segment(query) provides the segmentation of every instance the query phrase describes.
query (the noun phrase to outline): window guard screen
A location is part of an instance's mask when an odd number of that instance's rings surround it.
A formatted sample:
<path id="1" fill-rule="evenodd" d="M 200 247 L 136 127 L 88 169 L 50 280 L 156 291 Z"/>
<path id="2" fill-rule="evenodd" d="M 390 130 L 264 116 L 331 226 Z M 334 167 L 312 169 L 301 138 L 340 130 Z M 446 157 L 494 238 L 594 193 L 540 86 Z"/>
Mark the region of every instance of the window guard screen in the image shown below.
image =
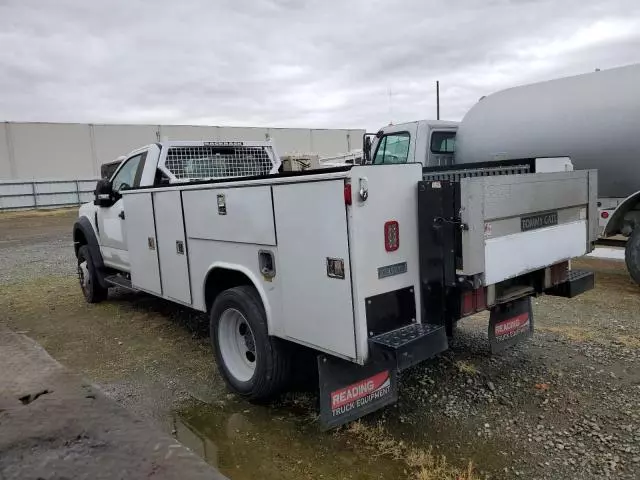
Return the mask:
<path id="1" fill-rule="evenodd" d="M 266 175 L 270 173 L 274 165 L 265 147 L 247 146 L 208 146 L 173 146 L 168 149 L 165 166 L 177 179 L 204 179 L 249 176 Z"/>

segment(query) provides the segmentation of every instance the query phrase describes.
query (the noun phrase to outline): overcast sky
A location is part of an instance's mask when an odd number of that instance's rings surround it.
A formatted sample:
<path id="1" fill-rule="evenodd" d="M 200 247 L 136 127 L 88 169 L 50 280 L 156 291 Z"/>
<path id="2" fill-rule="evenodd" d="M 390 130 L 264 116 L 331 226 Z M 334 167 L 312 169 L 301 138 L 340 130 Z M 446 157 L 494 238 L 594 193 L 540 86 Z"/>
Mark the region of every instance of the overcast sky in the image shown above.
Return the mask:
<path id="1" fill-rule="evenodd" d="M 377 128 L 387 123 L 435 117 L 435 79 L 441 82 L 441 118 L 458 120 L 481 96 L 509 86 L 640 62 L 640 0 L 451 0 L 447 1 L 299 0 L 0 0 L 0 120 L 129 123 L 172 123 L 261 126 Z"/>

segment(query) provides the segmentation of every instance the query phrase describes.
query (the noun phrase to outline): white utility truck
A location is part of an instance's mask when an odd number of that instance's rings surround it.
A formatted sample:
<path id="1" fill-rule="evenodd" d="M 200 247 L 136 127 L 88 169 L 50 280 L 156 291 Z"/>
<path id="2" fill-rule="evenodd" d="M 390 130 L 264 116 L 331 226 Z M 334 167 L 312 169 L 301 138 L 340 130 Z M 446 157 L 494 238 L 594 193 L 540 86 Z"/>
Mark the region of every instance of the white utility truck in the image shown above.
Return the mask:
<path id="1" fill-rule="evenodd" d="M 149 145 L 130 153 L 110 179 L 98 181 L 94 203 L 83 205 L 73 231 L 81 287 L 88 303 L 106 299 L 109 287 L 121 287 L 144 292 L 209 313 L 211 338 L 218 367 L 231 390 L 252 401 L 271 397 L 287 386 L 296 344 L 318 352 L 321 421 L 328 427 L 339 425 L 397 400 L 397 373 L 447 349 L 452 326 L 461 318 L 489 308 L 488 332 L 492 350 L 498 351 L 532 334 L 531 296 L 544 293 L 570 297 L 593 287 L 593 274 L 569 270 L 569 260 L 589 252 L 597 233 L 596 172 L 527 173 L 518 165 L 450 171 L 424 172 L 422 163 L 385 164 L 278 173 L 280 161 L 270 142 L 170 142 Z M 425 148 L 425 138 L 411 137 L 408 148 Z M 395 155 L 391 137 L 381 137 L 390 155 Z"/>

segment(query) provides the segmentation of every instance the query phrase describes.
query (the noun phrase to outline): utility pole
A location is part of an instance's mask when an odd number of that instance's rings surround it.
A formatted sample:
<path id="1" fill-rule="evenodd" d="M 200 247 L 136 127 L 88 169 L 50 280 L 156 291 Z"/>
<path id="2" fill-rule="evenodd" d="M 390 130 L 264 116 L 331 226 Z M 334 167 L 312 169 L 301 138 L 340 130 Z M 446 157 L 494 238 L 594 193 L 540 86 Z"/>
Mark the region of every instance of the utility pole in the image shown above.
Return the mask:
<path id="1" fill-rule="evenodd" d="M 437 112 L 437 120 L 440 120 L 440 96 L 439 81 L 436 81 L 436 92 Z"/>

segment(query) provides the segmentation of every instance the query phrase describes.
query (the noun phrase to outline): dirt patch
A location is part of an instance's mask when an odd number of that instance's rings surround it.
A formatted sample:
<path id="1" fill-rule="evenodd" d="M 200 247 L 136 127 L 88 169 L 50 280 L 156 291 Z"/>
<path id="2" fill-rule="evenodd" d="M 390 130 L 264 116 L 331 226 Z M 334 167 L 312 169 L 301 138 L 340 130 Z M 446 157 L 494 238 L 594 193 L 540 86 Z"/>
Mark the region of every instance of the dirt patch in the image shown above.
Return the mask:
<path id="1" fill-rule="evenodd" d="M 40 211 L 36 210 L 9 212 L 0 212 L 0 244 L 12 241 L 26 241 L 33 242 L 39 239 L 54 236 L 67 235 L 71 236 L 73 222 L 78 218 L 78 208 L 71 209 L 49 210 Z"/>

